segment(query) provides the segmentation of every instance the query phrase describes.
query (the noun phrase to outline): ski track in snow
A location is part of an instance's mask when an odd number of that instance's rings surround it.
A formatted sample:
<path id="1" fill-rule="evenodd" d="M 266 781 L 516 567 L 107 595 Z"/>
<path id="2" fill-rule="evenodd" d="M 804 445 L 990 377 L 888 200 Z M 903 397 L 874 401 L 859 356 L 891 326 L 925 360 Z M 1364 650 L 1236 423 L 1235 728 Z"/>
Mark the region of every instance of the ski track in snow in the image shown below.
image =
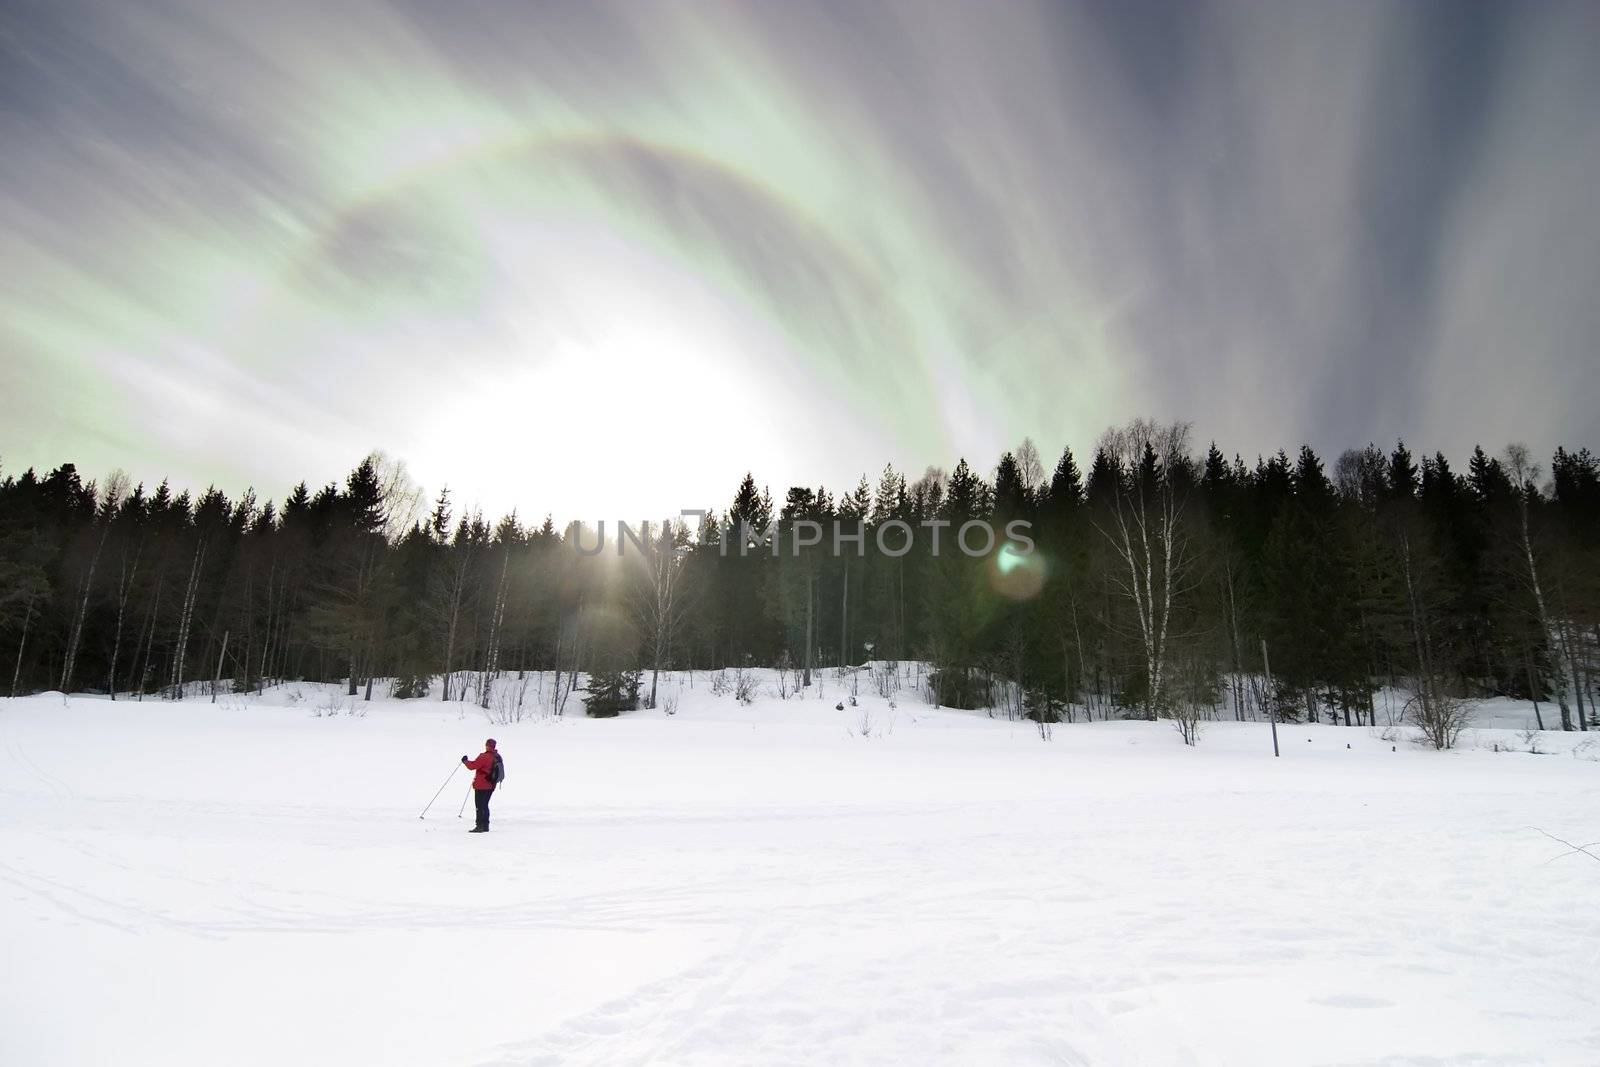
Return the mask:
<path id="1" fill-rule="evenodd" d="M 760 703 L 748 709 L 687 689 L 680 716 L 497 726 L 511 775 L 494 802 L 494 834 L 474 839 L 455 815 L 467 779 L 455 777 L 423 821 L 415 814 L 459 750 L 476 749 L 485 725 L 457 708 L 381 701 L 366 718 L 315 719 L 301 709 L 34 698 L 0 702 L 0 952 L 0 1063 L 203 1063 L 350 1063 L 529 1065 L 941 1064 L 1436 1065 L 1600 1063 L 1598 867 L 1528 828 L 1588 841 L 1600 820 L 1600 764 L 1568 756 L 1398 750 L 1366 730 L 1284 727 L 1284 759 L 1264 755 L 1264 727 L 1219 723 L 1188 751 L 1166 723 L 1060 726 L 1048 745 L 1029 727 L 925 710 L 874 740 L 844 737 L 829 701 Z"/>

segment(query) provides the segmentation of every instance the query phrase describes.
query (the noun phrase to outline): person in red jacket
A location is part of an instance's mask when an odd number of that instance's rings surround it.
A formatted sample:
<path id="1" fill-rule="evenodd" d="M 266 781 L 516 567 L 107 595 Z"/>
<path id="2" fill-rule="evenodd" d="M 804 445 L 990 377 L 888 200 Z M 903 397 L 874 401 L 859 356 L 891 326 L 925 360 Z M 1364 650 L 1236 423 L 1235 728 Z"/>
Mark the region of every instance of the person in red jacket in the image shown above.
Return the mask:
<path id="1" fill-rule="evenodd" d="M 475 833 L 488 832 L 490 817 L 489 802 L 498 780 L 495 770 L 497 759 L 496 740 L 486 739 L 484 752 L 474 759 L 469 760 L 464 754 L 461 758 L 462 764 L 475 772 L 473 784 L 476 816 L 476 825 L 470 832 Z"/>

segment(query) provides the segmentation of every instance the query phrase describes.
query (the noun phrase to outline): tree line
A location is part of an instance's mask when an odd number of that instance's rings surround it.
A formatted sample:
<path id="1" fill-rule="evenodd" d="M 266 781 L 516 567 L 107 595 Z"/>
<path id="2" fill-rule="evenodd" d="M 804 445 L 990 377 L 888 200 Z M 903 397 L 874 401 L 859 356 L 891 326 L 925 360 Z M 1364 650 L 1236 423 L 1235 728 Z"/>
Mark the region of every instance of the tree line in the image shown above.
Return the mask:
<path id="1" fill-rule="evenodd" d="M 498 680 L 555 677 L 555 711 L 587 679 L 590 709 L 656 703 L 660 671 L 779 666 L 809 685 L 813 671 L 885 660 L 922 662 L 931 701 L 1049 722 L 1085 717 L 1257 718 L 1377 725 L 1375 694 L 1387 685 L 1409 692 L 1413 719 L 1448 731 L 1464 699 L 1497 694 L 1533 700 L 1540 726 L 1583 730 L 1600 724 L 1600 465 L 1588 449 L 1557 449 L 1546 471 L 1516 444 L 1493 455 L 1476 448 L 1460 473 L 1439 453 L 1417 457 L 1404 445 L 1347 450 L 1329 466 L 1308 446 L 1254 460 L 1191 448 L 1188 427 L 1140 420 L 1104 433 L 1084 468 L 1069 448 L 1049 470 L 1029 440 L 981 473 L 965 462 L 912 479 L 891 467 L 843 492 L 796 485 L 776 499 L 747 474 L 725 508 L 612 530 L 605 550 L 593 552 L 599 530 L 456 513 L 447 489 L 425 503 L 402 466 L 374 453 L 338 484 L 295 487 L 280 503 L 132 484 L 121 472 L 87 483 L 71 463 L 0 479 L 0 628 L 12 695 L 48 690 L 104 692 L 116 699 L 183 698 L 198 686 L 253 691 L 282 680 L 342 681 L 350 695 L 472 700 L 488 708 Z M 951 551 L 956 530 L 972 521 L 1030 523 L 1033 552 L 1003 537 L 982 557 Z M 889 523 L 945 533 L 941 552 L 929 539 L 878 538 Z M 797 536 L 811 521 L 862 533 L 839 543 Z"/>

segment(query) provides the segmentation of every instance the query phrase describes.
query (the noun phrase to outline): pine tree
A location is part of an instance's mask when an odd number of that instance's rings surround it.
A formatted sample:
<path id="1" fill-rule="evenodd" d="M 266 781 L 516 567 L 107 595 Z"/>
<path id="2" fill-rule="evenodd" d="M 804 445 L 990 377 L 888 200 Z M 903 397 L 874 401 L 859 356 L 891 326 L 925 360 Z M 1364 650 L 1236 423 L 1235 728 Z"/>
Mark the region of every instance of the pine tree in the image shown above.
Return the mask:
<path id="1" fill-rule="evenodd" d="M 642 684 L 641 672 L 636 670 L 604 669 L 590 673 L 586 690 L 585 711 L 590 718 L 616 717 L 620 712 L 638 709 Z"/>
<path id="2" fill-rule="evenodd" d="M 1025 515 L 1031 511 L 1032 495 L 1024 483 L 1020 469 L 1013 453 L 1007 452 L 1002 457 L 997 466 L 994 485 L 994 512 L 998 521 L 1002 523 L 1010 519 Z"/>
<path id="3" fill-rule="evenodd" d="M 449 488 L 444 487 L 436 500 L 434 509 L 430 516 L 428 527 L 428 534 L 435 544 L 443 545 L 448 541 L 451 530 L 451 511 L 449 503 Z M 546 523 L 550 522 L 547 516 Z"/>
<path id="4" fill-rule="evenodd" d="M 1058 518 L 1072 513 L 1084 503 L 1084 494 L 1082 478 L 1070 448 L 1066 448 L 1063 453 L 1052 475 L 1045 498 L 1047 511 L 1054 517 Z"/>

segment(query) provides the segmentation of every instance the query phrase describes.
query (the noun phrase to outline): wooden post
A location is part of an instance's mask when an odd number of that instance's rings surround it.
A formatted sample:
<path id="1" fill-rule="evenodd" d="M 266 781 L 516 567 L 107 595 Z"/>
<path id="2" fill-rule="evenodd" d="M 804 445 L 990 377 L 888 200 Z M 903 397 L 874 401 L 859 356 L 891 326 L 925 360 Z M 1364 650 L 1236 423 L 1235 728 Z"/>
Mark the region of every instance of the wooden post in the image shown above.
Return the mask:
<path id="1" fill-rule="evenodd" d="M 1274 753 L 1275 758 L 1280 756 L 1275 720 L 1275 715 L 1271 705 L 1272 683 L 1266 642 L 1264 637 L 1261 642 L 1264 670 L 1266 681 L 1266 693 L 1268 704 L 1267 710 L 1271 729 Z"/>

